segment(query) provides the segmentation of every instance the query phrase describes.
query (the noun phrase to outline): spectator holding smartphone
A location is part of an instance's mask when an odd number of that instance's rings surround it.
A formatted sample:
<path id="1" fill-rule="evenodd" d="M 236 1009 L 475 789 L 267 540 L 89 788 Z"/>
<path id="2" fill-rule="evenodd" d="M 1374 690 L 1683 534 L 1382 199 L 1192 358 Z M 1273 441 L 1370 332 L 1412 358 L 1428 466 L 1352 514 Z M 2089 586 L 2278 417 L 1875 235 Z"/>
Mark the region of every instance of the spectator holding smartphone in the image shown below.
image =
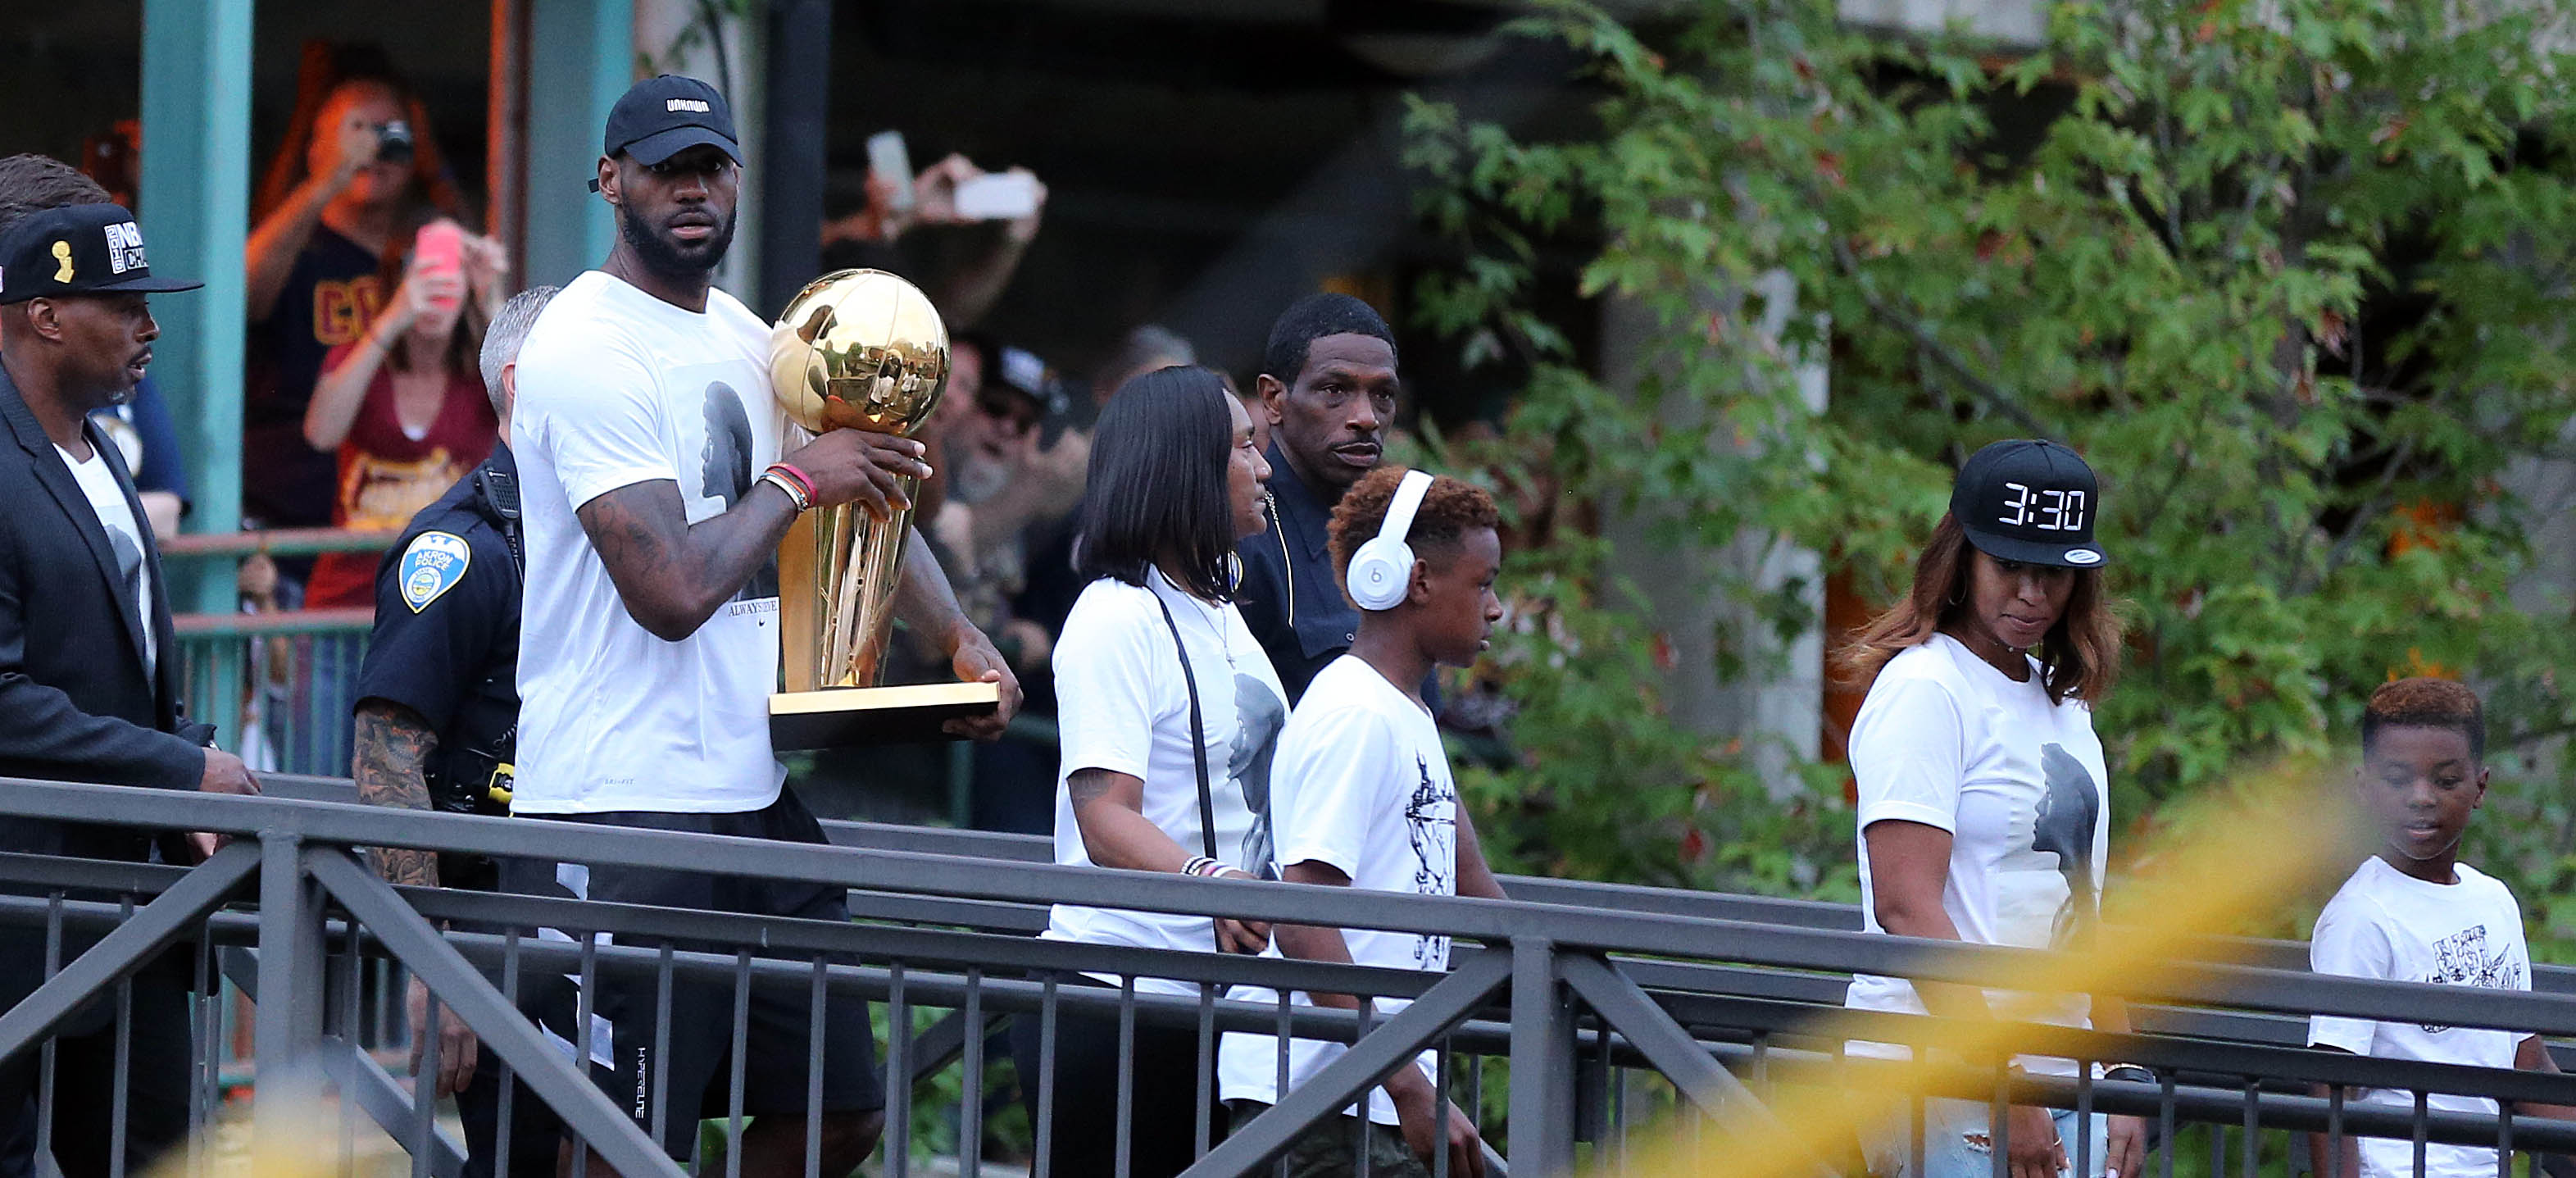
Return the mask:
<path id="1" fill-rule="evenodd" d="M 1268 798 L 1270 760 L 1287 710 L 1277 676 L 1231 602 L 1235 542 L 1260 530 L 1267 463 L 1251 443 L 1251 423 L 1218 374 L 1202 368 L 1173 366 L 1135 378 L 1110 402 L 1094 442 L 1077 552 L 1087 582 L 1055 652 L 1062 754 L 1054 833 L 1058 863 L 1201 876 L 1273 876 Z M 1053 1090 L 1055 1124 L 1076 1128 L 1052 1135 L 1052 1173 L 1089 1175 L 1116 1173 L 1113 1128 L 1121 1107 L 1122 1048 L 1117 1020 L 1065 1014 L 1058 1029 Z M 1197 1036 L 1187 1029 L 1136 1028 L 1132 1049 L 1131 1156 L 1133 1178 L 1169 1178 L 1192 1161 L 1199 1104 Z M 1044 937 L 1086 944 L 1255 953 L 1268 944 L 1267 926 L 1234 920 L 1059 904 Z M 1040 1019 L 1015 1020 L 1012 1045 L 1034 1121 L 1041 1058 Z M 1139 977 L 1142 992 L 1194 995 L 1194 982 Z M 1071 975 L 1065 983 L 1115 985 L 1112 977 Z"/>
<path id="2" fill-rule="evenodd" d="M 274 527 L 319 527 L 331 521 L 335 463 L 328 449 L 317 450 L 302 437 L 307 406 L 330 351 L 359 341 L 395 291 L 397 274 L 384 274 L 381 259 L 410 245 L 405 234 L 430 209 L 459 217 L 462 204 L 442 176 L 422 106 L 377 52 L 308 46 L 298 116 L 261 186 L 247 251 L 246 310 L 250 331 L 245 414 L 244 514 L 257 524 Z"/>
<path id="3" fill-rule="evenodd" d="M 496 311 L 508 265 L 499 243 L 467 235 L 452 220 L 438 219 L 420 229 L 410 249 L 387 258 L 380 273 L 395 295 L 358 339 L 332 349 L 303 420 L 303 438 L 315 451 L 337 453 L 331 524 L 340 528 L 395 531 L 490 454 L 499 426 L 479 371 L 479 353 L 485 328 Z M 311 609 L 372 603 L 378 552 L 338 552 L 317 559 L 304 601 Z"/>
<path id="4" fill-rule="evenodd" d="M 1040 228 L 1047 196 L 1046 186 L 1025 167 L 989 173 L 962 154 L 951 153 L 914 176 L 898 176 L 873 168 L 867 180 L 867 207 L 823 224 L 820 243 L 827 252 L 827 269 L 856 265 L 905 273 L 936 271 L 940 278 L 921 282 L 953 331 L 976 326 L 999 300 Z M 983 234 L 970 253 L 940 266 L 917 266 L 893 246 L 916 228 L 925 226 L 972 228 L 997 225 L 997 230 Z"/>

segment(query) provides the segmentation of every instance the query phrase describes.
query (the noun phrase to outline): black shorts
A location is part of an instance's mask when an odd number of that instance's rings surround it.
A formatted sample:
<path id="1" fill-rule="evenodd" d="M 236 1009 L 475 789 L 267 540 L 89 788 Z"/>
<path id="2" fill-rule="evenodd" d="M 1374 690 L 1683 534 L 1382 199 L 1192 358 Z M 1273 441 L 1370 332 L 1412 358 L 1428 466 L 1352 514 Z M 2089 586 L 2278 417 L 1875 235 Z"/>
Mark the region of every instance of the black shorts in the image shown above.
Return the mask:
<path id="1" fill-rule="evenodd" d="M 1049 1173 L 1066 1176 L 1115 1174 L 1120 1102 L 1121 1034 L 1117 1016 L 1063 1012 L 1058 1016 L 1052 1094 Z M 1198 1033 L 1192 1028 L 1138 1024 L 1133 1030 L 1127 1126 L 1130 1148 L 1129 1178 L 1174 1178 L 1196 1161 L 1196 1126 L 1200 1115 Z M 1032 1014 L 1015 1017 L 1009 1027 L 1010 1045 L 1020 1080 L 1021 1098 L 1033 1125 L 1039 1120 L 1040 1074 L 1045 1057 L 1042 1018 Z M 1206 1111 L 1213 1141 L 1223 1139 L 1231 1120 L 1212 1097 Z M 1063 987 L 1106 987 L 1104 983 L 1074 972 L 1055 975 Z"/>
<path id="2" fill-rule="evenodd" d="M 849 919 L 845 887 L 654 868 L 597 865 L 560 870 L 551 862 L 520 860 L 503 865 L 503 883 L 510 891 L 606 902 L 836 921 Z M 734 999 L 731 981 L 682 974 L 673 976 L 668 1052 L 661 1071 L 669 1107 L 662 1143 L 672 1157 L 685 1160 L 696 1151 L 698 1120 L 728 1115 Z M 742 1108 L 747 1115 L 804 1115 L 808 1106 L 810 989 L 754 986 L 749 996 Z M 602 974 L 593 997 L 593 1013 L 605 1023 L 607 1044 L 594 1023 L 592 1074 L 611 1100 L 650 1132 L 658 983 L 651 973 Z M 861 999 L 830 992 L 824 1011 L 821 1108 L 827 1113 L 872 1111 L 885 1106 L 867 1006 Z M 530 816 L 600 826 L 715 834 L 817 844 L 825 841 L 820 825 L 791 792 L 783 790 L 778 800 L 760 811 L 715 814 L 632 812 Z M 680 942 L 674 948 L 732 954 L 737 947 Z M 577 1043 L 575 1028 L 558 1027 L 556 1032 Z"/>

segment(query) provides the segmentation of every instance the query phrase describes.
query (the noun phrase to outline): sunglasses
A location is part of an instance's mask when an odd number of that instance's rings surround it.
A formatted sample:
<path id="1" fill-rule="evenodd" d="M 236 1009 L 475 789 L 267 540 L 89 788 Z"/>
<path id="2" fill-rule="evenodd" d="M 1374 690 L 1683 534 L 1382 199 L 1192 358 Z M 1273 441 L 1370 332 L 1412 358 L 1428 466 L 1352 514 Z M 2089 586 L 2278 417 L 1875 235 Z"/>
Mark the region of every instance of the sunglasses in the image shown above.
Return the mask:
<path id="1" fill-rule="evenodd" d="M 978 398 L 977 407 L 984 415 L 1005 422 L 1017 432 L 1035 428 L 1038 423 L 1038 414 L 1009 398 L 993 397 L 989 398 Z"/>

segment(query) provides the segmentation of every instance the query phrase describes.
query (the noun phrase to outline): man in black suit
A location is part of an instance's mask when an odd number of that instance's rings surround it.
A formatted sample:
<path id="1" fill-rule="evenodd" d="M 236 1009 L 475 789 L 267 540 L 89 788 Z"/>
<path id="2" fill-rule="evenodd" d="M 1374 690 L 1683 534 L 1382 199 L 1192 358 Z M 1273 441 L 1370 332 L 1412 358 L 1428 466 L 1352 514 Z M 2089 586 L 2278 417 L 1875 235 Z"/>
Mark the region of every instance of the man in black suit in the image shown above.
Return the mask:
<path id="1" fill-rule="evenodd" d="M 88 413 L 131 396 L 159 332 L 144 294 L 194 289 L 197 283 L 152 277 L 133 215 L 104 199 L 28 209 L 24 157 L 0 165 L 0 210 L 17 215 L 0 233 L 0 502 L 10 505 L 0 516 L 0 776 L 240 794 L 258 790 L 239 758 L 208 746 L 206 730 L 185 733 L 168 602 L 152 534 L 118 450 L 88 422 Z M 138 972 L 132 992 L 123 1168 L 138 1174 L 185 1133 L 190 1045 L 184 956 L 173 955 Z M 53 1096 L 51 1148 L 66 1178 L 111 1172 L 115 1010 L 102 1000 L 62 1028 Z M 120 828 L 11 819 L 0 822 L 0 850 L 144 862 L 156 845 L 148 835 Z M 22 926 L 0 929 L 0 1005 L 13 1005 L 42 982 L 42 930 Z M 36 1090 L 39 1058 L 32 1050 L 0 1067 L 0 1110 L 21 1110 Z M 211 852 L 210 836 L 161 843 L 165 860 Z M 87 946 L 88 938 L 64 945 L 65 960 Z"/>

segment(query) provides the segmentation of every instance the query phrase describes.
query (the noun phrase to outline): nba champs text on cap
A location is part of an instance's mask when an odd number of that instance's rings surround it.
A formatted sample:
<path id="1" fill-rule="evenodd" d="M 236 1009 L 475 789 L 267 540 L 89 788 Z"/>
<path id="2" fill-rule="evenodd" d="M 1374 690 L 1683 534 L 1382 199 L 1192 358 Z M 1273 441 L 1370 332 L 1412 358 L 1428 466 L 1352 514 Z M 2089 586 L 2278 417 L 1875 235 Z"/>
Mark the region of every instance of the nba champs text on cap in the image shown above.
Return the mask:
<path id="1" fill-rule="evenodd" d="M 176 292 L 197 289 L 202 283 L 152 275 L 141 232 L 132 213 L 118 204 L 96 203 L 65 206 L 29 213 L 0 240 L 0 304 L 13 304 L 35 298 L 91 294 Z"/>

